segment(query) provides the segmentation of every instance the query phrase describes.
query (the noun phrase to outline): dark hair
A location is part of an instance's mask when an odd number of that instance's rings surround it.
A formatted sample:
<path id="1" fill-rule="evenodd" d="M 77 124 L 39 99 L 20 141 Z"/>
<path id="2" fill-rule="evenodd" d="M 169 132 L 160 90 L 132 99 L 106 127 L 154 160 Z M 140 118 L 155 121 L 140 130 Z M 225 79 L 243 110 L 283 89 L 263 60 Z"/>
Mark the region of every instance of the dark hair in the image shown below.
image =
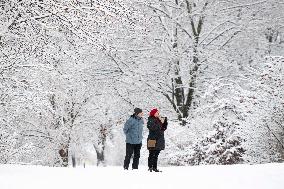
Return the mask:
<path id="1" fill-rule="evenodd" d="M 142 113 L 142 109 L 138 108 L 135 108 L 134 110 L 134 114 L 137 115 L 140 113 Z"/>

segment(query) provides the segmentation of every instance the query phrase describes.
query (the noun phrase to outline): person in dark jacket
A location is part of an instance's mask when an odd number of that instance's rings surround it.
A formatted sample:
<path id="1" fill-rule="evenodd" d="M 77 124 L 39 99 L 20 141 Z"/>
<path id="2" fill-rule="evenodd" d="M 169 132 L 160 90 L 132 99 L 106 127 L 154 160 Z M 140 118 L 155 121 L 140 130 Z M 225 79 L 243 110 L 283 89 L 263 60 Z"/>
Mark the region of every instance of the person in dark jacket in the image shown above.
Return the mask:
<path id="1" fill-rule="evenodd" d="M 126 136 L 126 154 L 124 162 L 124 170 L 128 170 L 132 154 L 134 153 L 133 161 L 132 165 L 132 169 L 138 169 L 140 154 L 140 152 L 142 144 L 142 140 L 143 136 L 142 137 L 144 121 L 143 118 L 143 113 L 142 109 L 138 108 L 134 108 L 134 113 L 126 122 L 123 129 L 124 133 Z"/>
<path id="2" fill-rule="evenodd" d="M 159 111 L 156 109 L 152 109 L 150 112 L 150 116 L 149 116 L 147 124 L 147 128 L 149 129 L 149 134 L 147 140 L 147 148 L 149 151 L 148 163 L 148 167 L 150 172 L 154 171 L 155 172 L 159 172 L 161 171 L 157 169 L 157 166 L 158 158 L 160 151 L 165 149 L 165 143 L 164 132 L 167 128 L 168 123 L 167 121 L 167 117 L 163 118 L 159 115 Z M 154 146 L 149 144 L 149 140 L 153 141 L 155 142 Z"/>

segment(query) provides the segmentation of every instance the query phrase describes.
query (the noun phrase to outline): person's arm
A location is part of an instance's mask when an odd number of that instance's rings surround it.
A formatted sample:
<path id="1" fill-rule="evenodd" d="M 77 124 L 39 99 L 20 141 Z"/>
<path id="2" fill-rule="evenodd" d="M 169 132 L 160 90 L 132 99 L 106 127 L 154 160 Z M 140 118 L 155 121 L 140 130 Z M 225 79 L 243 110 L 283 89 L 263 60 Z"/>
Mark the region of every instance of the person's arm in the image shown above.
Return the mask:
<path id="1" fill-rule="evenodd" d="M 155 124 L 155 121 L 152 119 L 148 119 L 147 126 L 147 128 L 151 131 L 155 131 L 159 130 L 159 126 L 158 128 Z"/>
<path id="2" fill-rule="evenodd" d="M 130 119 L 128 119 L 124 125 L 124 129 L 123 127 L 124 134 L 127 134 L 129 130 L 130 126 Z"/>
<path id="3" fill-rule="evenodd" d="M 167 128 L 168 124 L 167 117 L 165 117 L 165 119 L 162 125 L 162 129 L 164 132 Z"/>

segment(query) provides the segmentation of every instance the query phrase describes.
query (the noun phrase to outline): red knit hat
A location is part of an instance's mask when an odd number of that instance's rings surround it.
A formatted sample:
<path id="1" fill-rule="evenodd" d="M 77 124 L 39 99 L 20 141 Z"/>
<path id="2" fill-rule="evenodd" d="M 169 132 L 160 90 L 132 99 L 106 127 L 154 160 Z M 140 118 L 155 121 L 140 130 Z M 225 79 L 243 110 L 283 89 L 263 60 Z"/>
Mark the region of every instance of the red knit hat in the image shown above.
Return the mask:
<path id="1" fill-rule="evenodd" d="M 154 116 L 156 113 L 157 111 L 158 113 L 158 109 L 156 108 L 152 109 L 150 112 L 150 116 Z"/>

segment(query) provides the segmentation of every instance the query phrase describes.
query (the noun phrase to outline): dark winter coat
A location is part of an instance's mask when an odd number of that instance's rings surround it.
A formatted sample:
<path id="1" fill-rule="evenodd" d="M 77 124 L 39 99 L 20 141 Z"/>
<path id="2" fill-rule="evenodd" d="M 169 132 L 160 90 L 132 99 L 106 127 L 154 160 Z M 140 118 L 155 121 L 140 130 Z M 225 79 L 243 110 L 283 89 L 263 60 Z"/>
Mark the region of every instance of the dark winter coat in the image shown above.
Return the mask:
<path id="1" fill-rule="evenodd" d="M 138 144 L 142 143 L 143 136 L 142 135 L 143 131 L 143 127 L 144 123 L 143 119 L 135 115 L 132 115 L 126 122 L 123 129 L 124 133 L 126 136 L 126 143 L 133 144 Z"/>
<path id="2" fill-rule="evenodd" d="M 160 120 L 160 119 L 153 116 L 151 116 L 148 118 L 147 127 L 149 130 L 149 134 L 147 140 L 148 141 L 149 139 L 154 140 L 152 139 L 156 140 L 156 144 L 155 148 L 151 148 L 147 147 L 149 151 L 150 150 L 164 150 L 165 148 L 165 143 L 164 132 L 167 128 L 168 123 L 166 118 L 163 124 Z"/>

